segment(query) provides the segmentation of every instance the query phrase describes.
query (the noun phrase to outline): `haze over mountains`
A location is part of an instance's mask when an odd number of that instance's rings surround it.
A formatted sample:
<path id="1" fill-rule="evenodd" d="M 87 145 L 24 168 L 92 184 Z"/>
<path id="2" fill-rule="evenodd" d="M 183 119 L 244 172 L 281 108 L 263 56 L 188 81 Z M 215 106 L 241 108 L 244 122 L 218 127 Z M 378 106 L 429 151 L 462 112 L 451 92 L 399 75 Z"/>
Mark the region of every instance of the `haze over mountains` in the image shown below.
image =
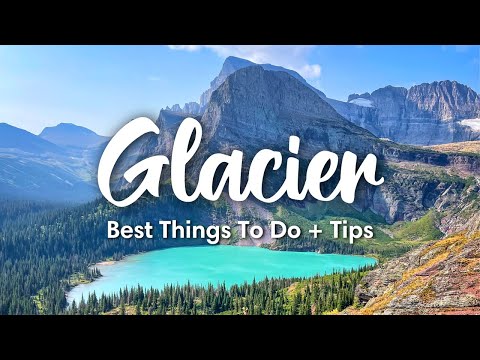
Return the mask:
<path id="1" fill-rule="evenodd" d="M 81 202 L 93 199 L 98 195 L 95 175 L 99 157 L 107 138 L 98 135 L 87 129 L 70 124 L 61 124 L 55 127 L 45 129 L 39 136 L 4 123 L 0 125 L 0 197 L 5 198 L 43 200 L 54 202 Z"/>
<path id="2" fill-rule="evenodd" d="M 101 136 L 92 131 L 87 128 L 68 123 L 60 123 L 59 125 L 52 127 L 47 127 L 40 133 L 39 137 L 52 143 L 61 146 L 80 148 L 88 148 L 100 145 L 108 141 L 109 137 Z"/>

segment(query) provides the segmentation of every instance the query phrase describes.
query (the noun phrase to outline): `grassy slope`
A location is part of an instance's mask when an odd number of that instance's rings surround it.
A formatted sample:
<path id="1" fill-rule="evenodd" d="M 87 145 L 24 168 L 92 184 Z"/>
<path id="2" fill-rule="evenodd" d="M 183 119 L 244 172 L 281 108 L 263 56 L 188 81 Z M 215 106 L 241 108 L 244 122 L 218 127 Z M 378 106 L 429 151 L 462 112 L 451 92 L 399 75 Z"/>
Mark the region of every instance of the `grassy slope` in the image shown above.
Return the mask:
<path id="1" fill-rule="evenodd" d="M 414 222 L 404 222 L 388 225 L 381 221 L 378 216 L 370 212 L 361 213 L 351 209 L 340 209 L 333 206 L 327 206 L 323 203 L 308 203 L 303 209 L 292 206 L 286 207 L 278 206 L 273 219 L 282 221 L 288 225 L 297 225 L 302 229 L 302 233 L 306 238 L 311 237 L 307 231 L 317 223 L 324 233 L 318 237 L 317 241 L 333 239 L 333 227 L 328 223 L 332 220 L 347 220 L 349 225 L 356 225 L 361 226 L 372 225 L 374 229 L 374 238 L 370 239 L 362 238 L 354 241 L 355 247 L 363 248 L 364 253 L 372 255 L 381 260 L 399 255 L 423 243 L 443 237 L 443 233 L 437 229 L 436 224 L 439 219 L 440 215 L 432 209 L 426 215 Z M 348 239 L 340 239 L 333 240 L 348 246 Z M 330 216 L 339 213 L 348 214 L 348 216 L 342 215 Z"/>
<path id="2" fill-rule="evenodd" d="M 480 152 L 480 141 L 469 141 L 467 142 L 462 142 L 446 144 L 430 146 L 429 148 L 438 151 L 448 153 L 464 153 L 478 155 Z"/>

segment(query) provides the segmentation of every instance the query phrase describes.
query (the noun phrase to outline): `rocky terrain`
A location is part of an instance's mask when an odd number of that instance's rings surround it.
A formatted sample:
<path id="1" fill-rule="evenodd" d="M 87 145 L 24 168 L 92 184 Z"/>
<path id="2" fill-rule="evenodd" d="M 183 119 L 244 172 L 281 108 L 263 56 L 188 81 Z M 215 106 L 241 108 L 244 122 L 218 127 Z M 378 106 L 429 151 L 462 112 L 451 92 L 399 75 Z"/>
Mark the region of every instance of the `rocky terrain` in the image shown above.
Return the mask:
<path id="1" fill-rule="evenodd" d="M 400 257 L 389 261 L 365 276 L 356 290 L 356 296 L 363 308 L 357 309 L 349 309 L 345 312 L 352 314 L 480 314 L 480 232 L 461 233 L 436 242 L 431 242 Z"/>
<path id="2" fill-rule="evenodd" d="M 469 141 L 467 142 L 461 142 L 445 144 L 432 146 L 429 147 L 430 149 L 442 152 L 451 153 L 461 153 L 480 154 L 480 141 Z"/>
<path id="3" fill-rule="evenodd" d="M 397 143 L 415 145 L 433 145 L 475 140 L 480 138 L 480 96 L 473 90 L 467 86 L 454 81 L 443 81 L 414 85 L 409 89 L 401 87 L 387 86 L 376 90 L 371 93 L 355 94 L 350 95 L 347 102 L 329 98 L 322 92 L 312 86 L 296 72 L 285 68 L 268 64 L 258 65 L 247 60 L 228 56 L 218 76 L 211 82 L 210 87 L 200 97 L 199 103 L 193 102 L 185 104 L 183 108 L 177 104 L 165 109 L 178 113 L 200 115 L 205 112 L 213 92 L 219 88 L 229 76 L 239 70 L 254 66 L 261 66 L 264 70 L 284 72 L 289 74 L 311 89 L 319 96 L 330 104 L 343 117 L 357 125 L 368 130 L 378 137 L 389 139 Z"/>
<path id="4" fill-rule="evenodd" d="M 203 114 L 207 107 L 213 92 L 220 87 L 227 78 L 229 76 L 238 70 L 253 66 L 261 66 L 264 70 L 286 72 L 313 90 L 323 98 L 325 98 L 325 94 L 308 84 L 306 80 L 295 71 L 282 67 L 269 64 L 257 64 L 247 60 L 232 56 L 228 56 L 225 60 L 219 75 L 210 83 L 210 88 L 203 92 L 200 97 L 199 103 L 194 102 L 186 103 L 183 108 L 178 104 L 176 104 L 171 107 L 167 107 L 165 110 L 181 113 L 187 113 L 197 115 Z"/>
<path id="5" fill-rule="evenodd" d="M 326 99 L 340 114 L 357 125 L 367 129 L 377 136 L 383 138 L 387 138 L 398 143 L 418 145 L 432 145 L 479 139 L 480 133 L 476 125 L 480 116 L 480 96 L 470 88 L 455 81 L 442 81 L 412 86 L 411 89 L 389 86 L 376 90 L 370 94 L 366 93 L 361 95 L 355 94 L 350 95 L 348 103 L 331 99 Z"/>
<path id="6" fill-rule="evenodd" d="M 260 66 L 247 66 L 227 77 L 213 93 L 203 116 L 198 116 L 203 126 L 204 136 L 201 147 L 190 168 L 190 177 L 194 183 L 205 158 L 209 155 L 218 152 L 229 154 L 235 149 L 245 152 L 245 168 L 255 153 L 264 148 L 271 148 L 289 154 L 287 150 L 289 136 L 296 135 L 301 139 L 299 158 L 308 161 L 319 151 L 328 150 L 341 154 L 346 151 L 353 151 L 361 158 L 369 153 L 375 153 L 384 163 L 385 184 L 376 188 L 360 186 L 356 201 L 352 207 L 357 212 L 371 211 L 381 216 L 388 224 L 404 220 L 413 221 L 419 219 L 433 208 L 441 210 L 465 194 L 467 179 L 480 173 L 480 157 L 468 154 L 446 153 L 429 149 L 405 146 L 379 139 L 364 129 L 353 124 L 342 117 L 316 92 L 295 77 L 283 71 L 269 71 Z M 184 115 L 170 111 L 161 111 L 157 124 L 162 131 L 159 137 L 151 137 L 141 146 L 140 157 L 145 158 L 159 153 L 170 154 L 176 128 Z M 277 189 L 282 179 L 282 171 L 267 175 L 267 183 L 270 189 Z M 167 181 L 168 170 L 165 175 Z"/>

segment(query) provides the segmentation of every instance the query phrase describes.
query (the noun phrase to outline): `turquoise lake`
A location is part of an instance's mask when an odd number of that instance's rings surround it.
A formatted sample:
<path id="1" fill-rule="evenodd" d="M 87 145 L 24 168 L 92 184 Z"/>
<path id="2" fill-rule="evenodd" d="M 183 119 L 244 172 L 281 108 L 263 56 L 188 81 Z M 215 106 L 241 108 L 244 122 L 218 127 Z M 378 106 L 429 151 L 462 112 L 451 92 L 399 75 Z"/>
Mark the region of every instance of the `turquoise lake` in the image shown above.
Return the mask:
<path id="1" fill-rule="evenodd" d="M 254 278 L 258 281 L 267 277 L 304 277 L 327 274 L 345 269 L 349 270 L 354 269 L 367 265 L 375 264 L 376 260 L 367 257 L 305 252 L 273 251 L 256 247 L 222 246 L 215 246 L 181 247 L 158 250 L 142 254 L 129 256 L 123 260 L 110 265 L 97 265 L 103 276 L 89 284 L 83 284 L 76 287 L 69 292 L 68 297 L 69 304 L 74 298 L 78 305 L 82 296 L 86 297 L 95 291 L 96 295 L 117 293 L 120 288 L 136 286 L 152 287 L 161 289 L 167 284 L 185 284 L 188 280 L 192 284 L 216 284 L 224 282 L 228 286 L 245 282 L 252 282 Z"/>

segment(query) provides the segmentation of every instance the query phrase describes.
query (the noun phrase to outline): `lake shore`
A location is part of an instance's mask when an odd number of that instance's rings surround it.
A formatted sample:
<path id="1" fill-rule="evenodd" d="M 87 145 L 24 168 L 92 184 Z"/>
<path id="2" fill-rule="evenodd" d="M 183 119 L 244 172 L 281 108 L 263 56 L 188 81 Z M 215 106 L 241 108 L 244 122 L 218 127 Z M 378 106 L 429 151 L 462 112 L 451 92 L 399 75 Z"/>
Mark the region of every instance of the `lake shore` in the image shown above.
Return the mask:
<path id="1" fill-rule="evenodd" d="M 175 247 L 125 256 L 122 260 L 114 261 L 107 259 L 96 264 L 102 276 L 88 284 L 82 284 L 72 289 L 68 295 L 68 303 L 75 299 L 77 303 L 81 300 L 82 294 L 85 299 L 89 294 L 94 292 L 98 295 L 103 293 L 112 294 L 126 287 L 142 286 L 163 289 L 165 285 L 189 283 L 202 286 L 215 285 L 225 283 L 227 287 L 246 282 L 251 282 L 255 279 L 272 278 L 312 277 L 318 275 L 330 274 L 336 271 L 349 270 L 376 263 L 376 259 L 360 256 L 332 254 L 321 254 L 310 252 L 277 251 L 258 247 L 229 246 L 221 245 L 206 245 L 190 247 Z"/>
<path id="2" fill-rule="evenodd" d="M 115 264 L 119 261 L 111 260 L 105 260 L 107 261 L 102 261 L 97 263 L 93 265 L 93 267 L 100 266 L 110 266 Z"/>

